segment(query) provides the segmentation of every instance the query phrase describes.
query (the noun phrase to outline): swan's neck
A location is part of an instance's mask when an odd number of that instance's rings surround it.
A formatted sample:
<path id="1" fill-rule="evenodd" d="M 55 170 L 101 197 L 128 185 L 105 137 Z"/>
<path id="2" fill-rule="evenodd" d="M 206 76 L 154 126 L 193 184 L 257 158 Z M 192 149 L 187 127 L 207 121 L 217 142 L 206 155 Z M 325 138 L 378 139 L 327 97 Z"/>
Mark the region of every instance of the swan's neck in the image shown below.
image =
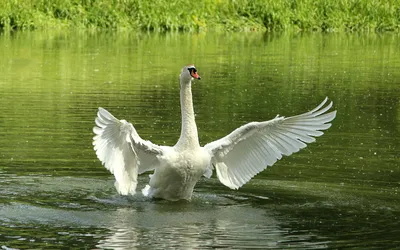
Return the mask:
<path id="1" fill-rule="evenodd" d="M 182 121 L 181 134 L 179 139 L 176 145 L 179 148 L 185 149 L 199 147 L 199 144 L 197 128 L 195 121 L 191 88 L 191 81 L 188 83 L 182 83 L 181 81 L 180 97 L 181 111 Z"/>

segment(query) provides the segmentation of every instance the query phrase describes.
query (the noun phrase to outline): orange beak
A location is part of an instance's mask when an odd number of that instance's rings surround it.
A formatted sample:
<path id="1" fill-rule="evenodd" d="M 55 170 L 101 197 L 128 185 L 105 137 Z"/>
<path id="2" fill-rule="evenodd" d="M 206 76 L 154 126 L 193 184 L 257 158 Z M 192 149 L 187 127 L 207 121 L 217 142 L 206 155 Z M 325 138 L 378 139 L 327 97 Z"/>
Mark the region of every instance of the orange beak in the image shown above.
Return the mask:
<path id="1" fill-rule="evenodd" d="M 202 78 L 197 74 L 199 73 L 192 71 L 191 74 L 192 77 L 199 80 Z"/>

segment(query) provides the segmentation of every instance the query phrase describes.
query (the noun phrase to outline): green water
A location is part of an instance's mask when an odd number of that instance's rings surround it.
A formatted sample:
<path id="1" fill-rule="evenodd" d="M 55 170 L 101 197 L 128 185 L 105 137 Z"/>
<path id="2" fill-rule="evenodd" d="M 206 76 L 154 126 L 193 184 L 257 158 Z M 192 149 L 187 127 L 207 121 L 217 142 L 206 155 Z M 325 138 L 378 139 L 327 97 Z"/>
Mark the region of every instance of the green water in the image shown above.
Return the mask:
<path id="1" fill-rule="evenodd" d="M 125 249 L 146 248 L 156 249 L 269 248 L 394 248 L 400 246 L 400 156 L 400 47 L 398 35 L 388 34 L 275 34 L 241 33 L 237 34 L 57 33 L 35 32 L 0 35 L 0 246 L 4 248 L 31 249 L 87 248 Z M 271 119 L 278 114 L 288 116 L 310 110 L 327 96 L 333 101 L 338 114 L 331 128 L 313 144 L 297 154 L 285 158 L 260 174 L 238 191 L 227 189 L 214 177 L 210 180 L 203 179 L 196 187 L 192 202 L 153 201 L 141 196 L 123 197 L 116 194 L 111 174 L 101 166 L 92 148 L 92 129 L 98 106 L 106 108 L 117 117 L 132 122 L 142 137 L 158 144 L 174 145 L 180 133 L 180 117 L 178 76 L 182 65 L 195 63 L 202 79 L 193 86 L 194 103 L 200 139 L 203 144 L 222 137 L 244 123 Z M 139 190 L 148 182 L 148 175 L 139 177 Z"/>

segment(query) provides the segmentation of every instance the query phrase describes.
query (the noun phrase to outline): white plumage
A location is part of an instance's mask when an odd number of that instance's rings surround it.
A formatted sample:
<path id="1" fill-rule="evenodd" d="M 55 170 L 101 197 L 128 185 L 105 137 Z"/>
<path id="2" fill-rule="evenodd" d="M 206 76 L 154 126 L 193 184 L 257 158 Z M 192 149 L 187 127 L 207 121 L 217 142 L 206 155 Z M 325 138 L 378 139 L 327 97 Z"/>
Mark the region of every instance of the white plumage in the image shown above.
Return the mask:
<path id="1" fill-rule="evenodd" d="M 199 144 L 197 130 L 194 115 L 191 88 L 192 78 L 200 78 L 194 65 L 184 66 L 181 72 L 180 79 L 181 88 L 180 92 L 182 123 L 181 134 L 177 144 L 172 147 L 156 145 L 140 137 L 132 124 L 124 120 L 119 120 L 103 108 L 99 108 L 96 120 L 96 125 L 93 130 L 95 134 L 93 143 L 97 156 L 104 165 L 115 177 L 115 185 L 118 192 L 123 195 L 135 194 L 138 174 L 154 170 L 149 183 L 141 192 L 146 196 L 174 200 L 184 199 L 190 200 L 195 185 L 202 176 L 210 178 L 214 167 L 220 182 L 232 189 L 237 189 L 242 186 L 258 173 L 271 166 L 284 155 L 288 156 L 306 147 L 308 143 L 314 142 L 315 138 L 323 134 L 322 130 L 328 129 L 336 115 L 336 111 L 327 112 L 332 106 L 332 102 L 325 106 L 327 98 L 313 110 L 299 115 L 285 118 L 278 116 L 269 121 L 259 122 L 252 122 L 242 126 L 223 138 L 207 144 L 203 148 Z"/>

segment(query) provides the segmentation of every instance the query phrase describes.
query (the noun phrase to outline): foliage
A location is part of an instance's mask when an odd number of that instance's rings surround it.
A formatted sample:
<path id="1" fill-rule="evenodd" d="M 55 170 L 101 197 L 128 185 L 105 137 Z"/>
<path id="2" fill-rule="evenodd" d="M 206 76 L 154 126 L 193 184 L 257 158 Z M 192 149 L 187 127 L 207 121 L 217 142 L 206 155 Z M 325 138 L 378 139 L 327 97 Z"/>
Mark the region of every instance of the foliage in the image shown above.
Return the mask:
<path id="1" fill-rule="evenodd" d="M 398 31 L 400 26 L 400 0 L 302 0 L 199 0 L 195 1 L 179 0 L 174 1 L 164 0 L 156 0 L 152 1 L 142 0 L 57 0 L 50 1 L 43 0 L 0 0 L 0 29 L 5 30 L 49 29 L 58 28 L 113 29 L 172 31 L 225 30 L 235 31 L 250 30 L 290 30 L 349 31 Z"/>

